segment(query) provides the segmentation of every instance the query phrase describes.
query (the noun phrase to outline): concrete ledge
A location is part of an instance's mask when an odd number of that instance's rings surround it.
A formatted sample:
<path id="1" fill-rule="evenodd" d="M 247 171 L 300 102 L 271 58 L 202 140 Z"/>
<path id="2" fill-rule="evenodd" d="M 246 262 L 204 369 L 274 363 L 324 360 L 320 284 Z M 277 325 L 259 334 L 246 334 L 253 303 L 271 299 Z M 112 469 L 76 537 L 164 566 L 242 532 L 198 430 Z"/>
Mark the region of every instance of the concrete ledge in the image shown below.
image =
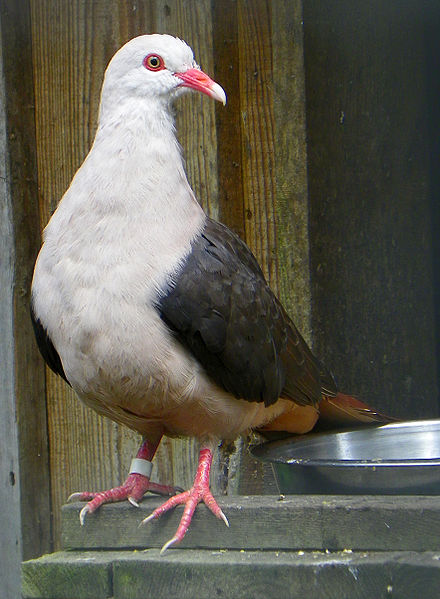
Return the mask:
<path id="1" fill-rule="evenodd" d="M 197 508 L 191 527 L 180 547 L 185 548 L 267 550 L 322 550 L 341 551 L 345 549 L 360 551 L 440 551 L 440 498 L 419 496 L 302 496 L 286 496 L 281 502 L 278 496 L 221 497 L 219 503 L 230 521 L 229 529 L 202 505 Z M 104 506 L 95 513 L 87 516 L 83 528 L 79 523 L 79 512 L 84 503 L 65 505 L 62 512 L 62 544 L 64 549 L 140 549 L 160 547 L 174 535 L 182 512 L 180 508 L 139 529 L 139 522 L 164 500 L 153 496 L 146 496 L 138 510 L 126 502 Z"/>
<path id="2" fill-rule="evenodd" d="M 211 599 L 215 597 L 231 599 L 292 599 L 308 597 L 315 599 L 340 599 L 345 596 L 353 599 L 379 597 L 404 597 L 408 599 L 435 599 L 440 587 L 440 553 L 393 552 L 387 553 L 313 552 L 231 551 L 227 550 L 205 551 L 174 549 L 160 557 L 157 548 L 143 551 L 105 552 L 61 552 L 23 563 L 23 598 L 30 599 L 143 599 L 150 597 L 157 599 L 176 597 L 180 599 Z"/>

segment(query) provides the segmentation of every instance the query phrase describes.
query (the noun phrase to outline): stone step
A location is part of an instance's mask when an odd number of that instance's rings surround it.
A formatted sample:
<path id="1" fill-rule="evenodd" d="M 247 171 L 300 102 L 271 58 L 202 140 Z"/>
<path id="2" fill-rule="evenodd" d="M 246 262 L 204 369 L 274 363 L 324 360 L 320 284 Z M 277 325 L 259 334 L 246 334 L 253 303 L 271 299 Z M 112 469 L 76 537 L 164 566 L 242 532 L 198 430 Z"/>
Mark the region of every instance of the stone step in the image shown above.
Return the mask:
<path id="1" fill-rule="evenodd" d="M 215 598 L 238 599 L 303 599 L 308 596 L 317 599 L 366 599 L 392 597 L 408 599 L 435 599 L 439 596 L 440 582 L 440 552 L 306 552 L 218 550 L 197 550 L 174 548 L 160 556 L 158 549 L 119 551 L 60 552 L 23 563 L 23 599 L 144 599 L 148 598 L 211 599 Z"/>
<path id="2" fill-rule="evenodd" d="M 320 550 L 341 551 L 345 549 L 356 551 L 440 551 L 440 498 L 431 496 L 301 496 L 248 496 L 219 498 L 219 503 L 230 522 L 230 529 L 211 514 L 204 505 L 198 506 L 190 528 L 180 547 L 185 548 L 267 550 Z M 139 523 L 164 500 L 153 496 L 146 496 L 138 510 L 126 502 L 104 506 L 95 513 L 87 515 L 84 527 L 79 524 L 79 511 L 84 504 L 78 503 L 64 506 L 62 512 L 62 547 L 67 550 L 119 549 L 134 548 L 143 549 L 160 547 L 175 534 L 182 511 L 180 507 L 139 529 Z"/>

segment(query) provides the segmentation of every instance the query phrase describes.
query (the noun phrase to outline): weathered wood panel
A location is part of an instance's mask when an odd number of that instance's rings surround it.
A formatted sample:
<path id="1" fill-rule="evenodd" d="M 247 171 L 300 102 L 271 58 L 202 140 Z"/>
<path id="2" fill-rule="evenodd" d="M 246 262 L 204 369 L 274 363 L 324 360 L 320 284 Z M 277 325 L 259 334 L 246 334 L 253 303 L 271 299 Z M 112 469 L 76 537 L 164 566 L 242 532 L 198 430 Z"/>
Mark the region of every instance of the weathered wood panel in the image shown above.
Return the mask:
<path id="1" fill-rule="evenodd" d="M 179 547 L 184 548 L 267 550 L 341 551 L 345 549 L 356 551 L 440 551 L 440 509 L 438 498 L 433 496 L 380 496 L 296 495 L 270 496 L 222 497 L 219 504 L 230 522 L 229 529 L 203 505 L 197 510 L 190 529 Z M 139 527 L 139 523 L 161 504 L 161 498 L 150 497 L 136 510 L 124 503 L 108 505 L 82 528 L 77 525 L 78 513 L 83 504 L 72 504 L 63 508 L 62 546 L 64 550 L 128 549 L 159 548 L 172 537 L 178 525 L 183 508 L 178 508 L 166 517 Z"/>
<path id="2" fill-rule="evenodd" d="M 306 163 L 302 20 L 302 2 L 273 2 L 236 2 L 235 27 L 230 26 L 231 15 L 218 17 L 225 23 L 225 31 L 236 36 L 237 60 L 237 74 L 229 67 L 230 78 L 238 84 L 239 98 L 238 109 L 231 114 L 232 123 L 219 121 L 219 130 L 227 142 L 235 137 L 235 143 L 241 150 L 241 156 L 225 154 L 220 145 L 220 189 L 226 184 L 227 194 L 220 196 L 220 208 L 228 224 L 237 225 L 237 209 L 231 214 L 230 205 L 241 208 L 243 236 L 257 257 L 273 290 L 280 296 L 289 312 L 310 341 L 311 304 L 309 274 L 307 169 Z M 246 450 L 249 443 L 256 440 L 251 438 L 244 442 L 235 458 L 240 460 L 237 488 L 243 493 L 260 493 L 275 492 L 276 488 L 271 468 L 252 459 Z M 218 36 L 216 50 L 223 47 L 222 57 L 227 58 L 231 42 L 221 44 Z M 231 175 L 239 179 L 234 193 L 228 180 Z"/>
<path id="3" fill-rule="evenodd" d="M 14 262 L 9 265 L 13 270 L 13 303 L 14 345 L 5 347 L 14 362 L 14 386 L 15 406 L 10 406 L 14 411 L 9 416 L 9 423 L 16 425 L 16 436 L 19 446 L 19 470 L 12 468 L 9 482 L 14 479 L 19 482 L 23 557 L 39 555 L 51 548 L 50 510 L 50 490 L 44 374 L 44 367 L 34 340 L 29 314 L 30 285 L 34 262 L 39 248 L 38 219 L 33 80 L 29 11 L 28 3 L 4 0 L 0 5 L 5 92 L 5 111 L 7 122 L 7 139 L 9 158 L 8 189 L 12 218 L 13 234 Z M 4 449 L 7 454 L 13 447 Z"/>
<path id="4" fill-rule="evenodd" d="M 309 344 L 313 345 L 313 337 L 311 321 L 310 247 L 309 238 L 309 204 L 307 170 L 306 121 L 302 0 L 285 0 L 272 4 L 273 76 L 273 98 L 275 153 L 275 170 L 273 175 L 275 188 L 275 209 L 279 279 L 279 296 L 288 312 Z"/>
<path id="5" fill-rule="evenodd" d="M 206 506 L 200 506 L 181 546 L 159 556 L 159 547 L 174 534 L 181 508 L 158 521 L 139 528 L 139 520 L 161 501 L 150 497 L 138 511 L 125 504 L 108 505 L 82 528 L 77 523 L 79 504 L 63 508 L 63 551 L 23 564 L 23 596 L 35 599 L 57 597 L 133 599 L 154 596 L 249 598 L 284 597 L 291 599 L 311 596 L 329 599 L 397 596 L 407 599 L 437 598 L 440 579 L 440 563 L 438 558 L 440 523 L 439 503 L 436 497 L 374 496 L 299 496 L 267 496 L 221 498 L 221 504 L 230 521 L 231 527 L 213 517 Z"/>
<path id="6" fill-rule="evenodd" d="M 239 36 L 236 0 L 226 0 L 213 3 L 213 21 L 215 25 L 213 29 L 213 41 L 215 60 L 215 79 L 225 88 L 227 95 L 227 109 L 217 111 L 217 136 L 220 150 L 218 158 L 219 194 L 219 218 L 245 240 L 245 224 L 243 192 L 242 147 L 240 104 Z"/>
<path id="7" fill-rule="evenodd" d="M 307 108 L 313 292 L 313 325 L 317 352 L 333 370 L 342 388 L 399 417 L 432 417 L 439 414 L 432 270 L 433 266 L 433 229 L 438 237 L 438 223 L 432 224 L 430 180 L 428 87 L 431 79 L 437 79 L 437 73 L 427 71 L 427 26 L 435 17 L 438 23 L 439 5 L 435 2 L 362 2 L 309 0 L 304 6 Z"/>
<path id="8" fill-rule="evenodd" d="M 14 262 L 13 211 L 9 185 L 9 156 L 7 140 L 5 84 L 4 86 L 2 45 L 0 40 L 0 219 L 0 340 L 0 423 L 0 503 L 3 507 L 0 511 L 0 529 L 2 533 L 2 542 L 0 546 L 0 578 L 5 599 L 13 599 L 20 595 L 20 566 L 22 545 L 21 532 L 18 432 L 16 425 L 14 347 Z"/>
<path id="9" fill-rule="evenodd" d="M 24 563 L 23 591 L 25 599 L 47 599 L 53 596 L 75 597 L 75 599 L 144 599 L 147 593 L 157 599 L 167 599 L 174 596 L 184 599 L 196 597 L 217 597 L 221 599 L 264 599 L 271 596 L 280 599 L 301 599 L 312 595 L 314 599 L 339 599 L 343 597 L 358 599 L 393 596 L 408 599 L 436 599 L 440 582 L 440 567 L 436 552 L 417 553 L 411 552 L 332 553 L 314 552 L 242 551 L 171 551 L 161 556 L 157 549 L 147 551 L 107 552 L 62 552 Z"/>
<path id="10" fill-rule="evenodd" d="M 274 118 L 273 114 L 271 13 L 269 3 L 263 0 L 238 2 L 239 70 L 240 98 L 241 108 L 240 120 L 242 142 L 243 196 L 245 219 L 245 239 L 259 261 L 267 279 L 276 293 L 278 292 L 278 279 L 274 207 L 275 183 L 272 175 L 274 170 Z"/>

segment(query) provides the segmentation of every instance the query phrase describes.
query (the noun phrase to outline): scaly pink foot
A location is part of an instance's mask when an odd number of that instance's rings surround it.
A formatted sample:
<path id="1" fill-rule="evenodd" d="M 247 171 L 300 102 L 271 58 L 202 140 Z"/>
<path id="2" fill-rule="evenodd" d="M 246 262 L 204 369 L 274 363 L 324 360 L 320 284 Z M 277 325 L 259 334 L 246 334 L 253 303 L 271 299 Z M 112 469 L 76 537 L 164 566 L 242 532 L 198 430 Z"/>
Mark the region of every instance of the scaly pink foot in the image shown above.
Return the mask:
<path id="1" fill-rule="evenodd" d="M 73 493 L 68 499 L 68 501 L 88 501 L 87 505 L 80 511 L 80 523 L 84 525 L 86 514 L 95 512 L 102 504 L 121 501 L 127 499 L 133 506 L 139 507 L 138 503 L 147 491 L 165 495 L 174 495 L 178 490 L 174 487 L 150 482 L 151 466 L 151 460 L 158 446 L 159 442 L 154 444 L 144 440 L 135 458 L 132 462 L 131 470 L 125 482 L 120 486 L 101 492 L 83 492 Z"/>
<path id="2" fill-rule="evenodd" d="M 159 507 L 149 516 L 140 523 L 144 524 L 159 517 L 166 512 L 178 505 L 182 504 L 186 505 L 175 536 L 162 546 L 161 554 L 172 545 L 181 541 L 184 537 L 189 527 L 195 510 L 199 502 L 203 501 L 215 516 L 224 521 L 227 526 L 229 526 L 229 522 L 212 495 L 209 488 L 209 478 L 213 455 L 210 448 L 201 448 L 199 455 L 199 460 L 197 472 L 191 489 L 172 497 Z"/>

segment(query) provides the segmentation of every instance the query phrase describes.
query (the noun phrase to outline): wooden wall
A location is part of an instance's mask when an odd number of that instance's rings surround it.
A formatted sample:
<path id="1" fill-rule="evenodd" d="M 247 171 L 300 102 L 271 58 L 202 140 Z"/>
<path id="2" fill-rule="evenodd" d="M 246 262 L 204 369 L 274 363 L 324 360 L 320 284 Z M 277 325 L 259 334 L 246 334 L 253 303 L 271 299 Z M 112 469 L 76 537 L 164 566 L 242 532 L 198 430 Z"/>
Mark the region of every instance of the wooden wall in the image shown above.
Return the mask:
<path id="1" fill-rule="evenodd" d="M 435 313 L 438 302 L 438 240 L 440 236 L 438 181 L 439 173 L 438 65 L 440 5 L 436 2 L 417 2 L 413 0 L 356 2 L 341 0 L 330 5 L 318 0 L 308 0 L 304 5 L 304 15 L 311 230 L 311 260 L 313 307 L 313 327 L 317 351 L 333 369 L 339 385 L 402 418 L 429 417 L 439 413 L 437 353 L 439 334 Z"/>
<path id="2" fill-rule="evenodd" d="M 5 85 L 1 47 L 0 43 L 0 147 L 3 151 L 0 154 L 0 325 L 0 493 L 0 524 L 2 539 L 2 548 L 0 552 L 0 580 L 7 599 L 17 596 L 16 582 L 20 577 L 20 562 L 22 546 L 21 536 L 20 491 L 18 478 L 19 466 L 19 452 L 16 422 L 14 355 L 14 272 L 15 252 L 13 230 L 12 208 L 8 176 L 9 165 L 7 147 L 5 92 Z"/>
<path id="3" fill-rule="evenodd" d="M 435 416 L 438 412 L 433 268 L 437 261 L 433 231 L 433 173 L 427 166 L 430 156 L 429 68 L 427 64 L 426 19 L 416 2 L 365 2 L 310 0 L 304 4 L 304 22 L 301 0 L 200 0 L 3 0 L 1 6 L 8 134 L 10 194 L 14 236 L 16 281 L 14 290 L 15 372 L 24 556 L 32 557 L 59 545 L 59 508 L 71 491 L 104 488 L 122 481 L 139 440 L 135 435 L 92 413 L 77 401 L 67 386 L 44 368 L 33 343 L 28 316 L 29 284 L 41 231 L 90 147 L 95 129 L 101 82 L 107 62 L 120 45 L 135 35 L 156 31 L 176 34 L 190 43 L 201 66 L 225 88 L 229 99 L 225 109 L 198 95 L 179 101 L 177 123 L 187 162 L 188 176 L 201 203 L 211 215 L 228 224 L 246 240 L 256 254 L 270 282 L 305 335 L 346 388 L 401 416 Z M 234 454 L 224 449 L 216 465 L 212 484 L 216 492 L 264 492 L 273 489 L 270 474 L 248 458 L 243 442 Z M 165 441 L 159 452 L 155 477 L 186 487 L 191 482 L 197 450 L 191 441 Z M 304 70 L 303 28 L 305 33 L 305 66 Z"/>

